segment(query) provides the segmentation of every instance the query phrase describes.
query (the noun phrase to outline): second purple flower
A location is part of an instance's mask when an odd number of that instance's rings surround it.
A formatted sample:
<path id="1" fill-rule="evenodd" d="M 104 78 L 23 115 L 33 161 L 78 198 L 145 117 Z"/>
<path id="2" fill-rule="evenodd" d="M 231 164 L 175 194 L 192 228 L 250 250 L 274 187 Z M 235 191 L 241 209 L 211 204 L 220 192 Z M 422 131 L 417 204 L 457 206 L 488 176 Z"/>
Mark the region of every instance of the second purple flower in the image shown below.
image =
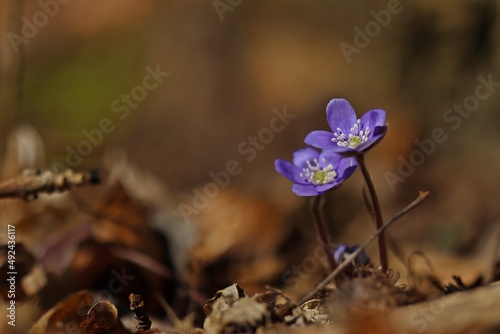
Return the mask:
<path id="1" fill-rule="evenodd" d="M 293 182 L 292 191 L 299 196 L 316 196 L 326 191 L 337 187 L 354 172 L 357 166 L 355 158 L 345 158 L 335 153 L 324 151 L 321 153 L 312 148 L 304 148 L 294 152 L 293 157 L 293 163 L 280 159 L 275 160 L 275 167 L 278 172 L 286 177 Z"/>

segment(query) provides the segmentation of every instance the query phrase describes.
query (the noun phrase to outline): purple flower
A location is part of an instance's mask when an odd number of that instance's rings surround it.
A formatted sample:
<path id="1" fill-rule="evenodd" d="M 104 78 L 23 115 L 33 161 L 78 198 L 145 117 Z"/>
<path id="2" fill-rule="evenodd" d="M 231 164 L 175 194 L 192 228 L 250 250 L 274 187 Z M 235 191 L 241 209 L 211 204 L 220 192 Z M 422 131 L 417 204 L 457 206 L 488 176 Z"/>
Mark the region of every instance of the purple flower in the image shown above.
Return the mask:
<path id="1" fill-rule="evenodd" d="M 347 246 L 346 244 L 342 244 L 335 250 L 334 255 L 334 259 L 338 266 L 339 265 L 350 255 L 359 248 L 357 247 L 359 246 Z M 359 265 L 366 265 L 368 264 L 372 261 L 363 249 L 355 258 L 354 261 Z"/>
<path id="2" fill-rule="evenodd" d="M 354 110 L 348 101 L 344 99 L 332 99 L 327 106 L 326 110 L 327 120 L 329 125 L 333 132 L 323 131 L 313 131 L 306 136 L 305 143 L 314 147 L 331 150 L 332 151 L 345 156 L 353 156 L 361 154 L 365 152 L 378 143 L 383 137 L 387 131 L 386 115 L 385 111 L 381 109 L 374 109 L 367 112 L 359 119 L 358 119 Z"/>
<path id="3" fill-rule="evenodd" d="M 354 158 L 345 158 L 333 152 L 324 151 L 320 153 L 316 150 L 312 148 L 304 148 L 294 152 L 293 157 L 293 164 L 282 159 L 275 160 L 275 167 L 278 172 L 294 182 L 292 189 L 294 193 L 300 196 L 316 196 L 330 189 L 337 187 L 355 171 L 357 164 Z"/>

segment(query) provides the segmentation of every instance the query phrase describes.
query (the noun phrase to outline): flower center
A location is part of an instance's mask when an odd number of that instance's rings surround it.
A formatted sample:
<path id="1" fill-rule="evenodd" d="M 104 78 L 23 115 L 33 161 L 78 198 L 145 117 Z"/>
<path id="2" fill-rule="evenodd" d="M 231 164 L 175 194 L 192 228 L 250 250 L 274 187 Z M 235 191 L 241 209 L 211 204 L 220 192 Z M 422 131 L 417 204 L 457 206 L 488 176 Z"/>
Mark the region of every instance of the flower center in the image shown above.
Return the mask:
<path id="1" fill-rule="evenodd" d="M 312 163 L 310 160 L 306 161 L 307 167 L 303 168 L 303 172 L 299 174 L 306 179 L 306 180 L 314 185 L 320 185 L 330 183 L 336 178 L 337 174 L 334 169 L 332 164 L 329 164 L 323 167 L 320 166 L 318 159 L 313 159 Z M 323 158 L 322 161 L 324 163 L 327 161 Z"/>
<path id="2" fill-rule="evenodd" d="M 371 132 L 368 126 L 364 128 L 360 125 L 360 121 L 359 118 L 350 130 L 350 133 L 346 135 L 340 128 L 337 128 L 337 132 L 334 132 L 334 136 L 331 140 L 339 146 L 354 149 L 360 145 L 368 140 L 368 137 Z"/>

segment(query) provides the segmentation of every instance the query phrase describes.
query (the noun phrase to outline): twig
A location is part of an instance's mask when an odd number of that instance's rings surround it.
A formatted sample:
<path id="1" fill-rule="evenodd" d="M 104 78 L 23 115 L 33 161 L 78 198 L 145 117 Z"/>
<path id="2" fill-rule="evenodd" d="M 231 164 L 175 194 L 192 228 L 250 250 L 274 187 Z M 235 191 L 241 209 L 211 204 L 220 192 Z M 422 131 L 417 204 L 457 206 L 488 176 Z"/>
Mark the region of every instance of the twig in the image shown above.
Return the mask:
<path id="1" fill-rule="evenodd" d="M 49 193 L 66 191 L 76 187 L 87 185 L 98 184 L 100 180 L 97 170 L 92 170 L 85 172 L 75 172 L 69 169 L 59 173 L 48 171 L 38 172 L 30 170 L 23 172 L 23 175 L 5 181 L 0 184 L 0 198 L 21 198 L 27 200 L 37 199 L 38 193 L 43 192 Z"/>
<path id="2" fill-rule="evenodd" d="M 316 226 L 320 239 L 323 248 L 326 254 L 330 270 L 330 271 L 334 271 L 337 266 L 334 259 L 332 250 L 330 248 L 330 240 L 328 231 L 325 225 L 321 214 L 321 210 L 323 201 L 323 195 L 319 195 L 312 198 L 311 203 L 311 210 L 312 210 Z"/>
<path id="3" fill-rule="evenodd" d="M 414 201 L 401 211 L 397 214 L 387 223 L 380 228 L 362 244 L 351 254 L 331 273 L 320 283 L 318 284 L 316 288 L 307 295 L 300 300 L 298 304 L 302 304 L 313 296 L 322 289 L 332 280 L 351 262 L 370 244 L 372 243 L 375 238 L 393 224 L 400 218 L 417 206 L 421 203 L 429 196 L 430 192 L 426 191 L 424 192 L 420 192 L 418 197 Z"/>
<path id="4" fill-rule="evenodd" d="M 141 295 L 131 294 L 129 296 L 130 306 L 130 310 L 134 311 L 134 317 L 136 320 L 136 328 L 138 332 L 142 332 L 150 329 L 152 323 L 149 318 L 147 314 L 144 306 L 144 302 Z"/>

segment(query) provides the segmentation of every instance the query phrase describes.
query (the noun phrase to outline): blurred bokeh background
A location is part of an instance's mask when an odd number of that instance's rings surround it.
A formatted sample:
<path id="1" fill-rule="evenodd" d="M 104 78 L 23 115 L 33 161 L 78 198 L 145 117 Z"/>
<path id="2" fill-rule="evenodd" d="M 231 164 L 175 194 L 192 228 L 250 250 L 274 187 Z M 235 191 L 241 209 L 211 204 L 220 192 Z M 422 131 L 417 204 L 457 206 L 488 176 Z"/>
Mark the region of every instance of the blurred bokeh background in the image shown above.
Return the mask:
<path id="1" fill-rule="evenodd" d="M 188 267 L 204 272 L 196 282 L 211 291 L 235 280 L 254 291 L 266 284 L 283 284 L 282 272 L 303 260 L 317 245 L 306 198 L 298 198 L 290 191 L 291 183 L 274 171 L 275 158 L 289 159 L 295 149 L 302 147 L 305 135 L 315 129 L 328 129 L 324 110 L 330 98 L 341 97 L 348 99 L 359 114 L 373 108 L 385 108 L 390 128 L 385 139 L 366 156 L 387 219 L 413 200 L 420 190 L 431 190 L 431 198 L 389 232 L 406 257 L 414 248 L 436 253 L 435 266 L 444 268 L 453 257 L 450 272 L 457 269 L 455 258 L 464 259 L 471 276 L 484 269 L 481 259 L 493 257 L 490 245 L 500 218 L 498 171 L 500 167 L 500 43 L 499 4 L 493 0 L 430 1 L 347 1 L 311 2 L 298 0 L 280 1 L 145 1 L 123 0 L 93 1 L 2 1 L 0 6 L 2 34 L 0 54 L 1 77 L 0 150 L 7 168 L 8 134 L 20 124 L 30 124 L 39 133 L 45 152 L 36 167 L 52 168 L 54 162 L 68 166 L 67 156 L 87 139 L 84 133 L 99 129 L 104 118 L 108 130 L 73 167 L 76 171 L 98 166 L 106 178 L 123 156 L 140 169 L 155 176 L 168 192 L 166 207 L 183 222 L 180 203 L 192 206 L 198 191 L 204 192 L 214 173 L 226 170 L 228 162 L 236 160 L 241 170 L 206 204 L 187 215 L 197 231 Z M 375 230 L 361 198 L 362 181 L 358 172 L 343 187 L 328 196 L 325 214 L 335 242 L 360 243 Z M 443 129 L 446 139 L 398 181 L 388 181 L 417 148 L 415 140 L 430 142 L 437 128 Z M 295 116 L 269 140 L 263 133 L 279 110 Z M 145 76 L 156 69 L 166 72 L 152 90 L 141 90 Z M 452 110 L 455 104 L 470 103 L 462 114 Z M 127 107 L 122 94 L 140 96 Z M 488 97 L 477 98 L 477 88 L 485 82 L 491 83 L 480 90 Z M 392 256 L 392 263 L 404 265 Z"/>

